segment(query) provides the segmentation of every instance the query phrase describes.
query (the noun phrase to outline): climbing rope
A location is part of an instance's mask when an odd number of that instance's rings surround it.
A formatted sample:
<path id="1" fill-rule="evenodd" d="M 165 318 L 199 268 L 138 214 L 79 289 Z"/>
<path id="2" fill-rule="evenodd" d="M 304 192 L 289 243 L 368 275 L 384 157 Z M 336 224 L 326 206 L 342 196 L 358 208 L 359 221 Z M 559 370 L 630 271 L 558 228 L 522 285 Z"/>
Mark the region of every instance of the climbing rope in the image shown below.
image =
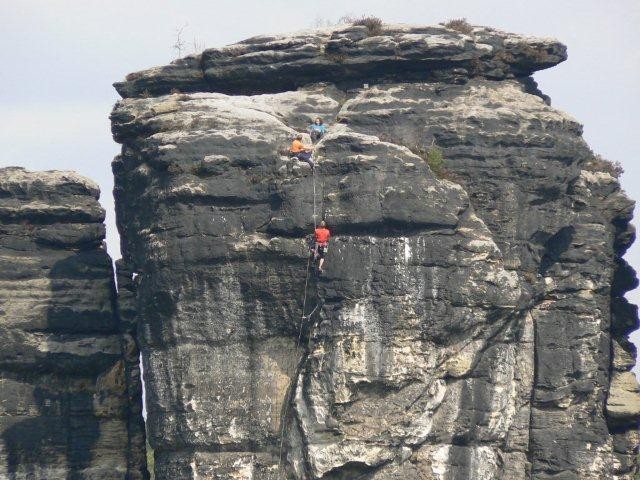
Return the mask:
<path id="1" fill-rule="evenodd" d="M 309 255 L 306 268 L 305 283 L 304 289 L 302 311 L 299 328 L 299 333 L 296 345 L 296 350 L 300 347 L 302 331 L 305 319 L 309 319 L 318 308 L 317 304 L 310 314 L 305 315 L 308 289 L 310 267 L 311 261 L 311 255 Z M 281 418 L 281 425 L 280 438 L 279 453 L 278 472 L 281 473 L 285 425 L 285 421 L 287 417 L 289 405 L 290 402 L 285 402 L 283 414 Z M 312 168 L 313 196 L 313 215 L 314 231 L 317 227 L 316 214 L 316 191 L 315 168 Z"/>
<path id="2" fill-rule="evenodd" d="M 316 227 L 317 229 L 316 210 L 316 192 L 315 171 L 315 167 L 312 168 L 313 189 L 313 213 L 314 231 Z"/>
<path id="3" fill-rule="evenodd" d="M 314 308 L 308 315 L 302 317 L 305 319 L 305 320 L 310 318 L 315 312 L 319 307 L 319 304 L 316 304 L 316 306 Z"/>

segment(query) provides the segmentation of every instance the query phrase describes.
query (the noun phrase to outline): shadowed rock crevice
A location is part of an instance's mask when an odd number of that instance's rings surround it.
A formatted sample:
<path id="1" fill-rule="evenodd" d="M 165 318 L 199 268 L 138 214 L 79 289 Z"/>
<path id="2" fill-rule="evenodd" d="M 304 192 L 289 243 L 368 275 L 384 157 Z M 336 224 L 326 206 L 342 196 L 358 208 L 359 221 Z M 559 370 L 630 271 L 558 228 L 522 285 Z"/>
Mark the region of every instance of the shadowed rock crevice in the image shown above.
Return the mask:
<path id="1" fill-rule="evenodd" d="M 544 275 L 550 267 L 561 259 L 561 255 L 569 249 L 576 229 L 572 226 L 568 226 L 562 228 L 546 240 L 544 242 L 544 253 L 540 261 L 539 274 Z"/>

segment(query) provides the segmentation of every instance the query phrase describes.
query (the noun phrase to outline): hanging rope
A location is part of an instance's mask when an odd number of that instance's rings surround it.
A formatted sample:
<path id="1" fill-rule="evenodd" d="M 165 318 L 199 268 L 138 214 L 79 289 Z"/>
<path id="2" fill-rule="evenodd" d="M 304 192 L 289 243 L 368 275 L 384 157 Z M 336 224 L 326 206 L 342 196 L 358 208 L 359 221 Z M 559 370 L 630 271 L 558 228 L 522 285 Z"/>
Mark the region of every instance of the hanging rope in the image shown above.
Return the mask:
<path id="1" fill-rule="evenodd" d="M 309 319 L 318 308 L 317 304 L 309 315 L 305 315 L 308 289 L 308 286 L 311 258 L 309 254 L 306 268 L 305 283 L 304 289 L 302 311 L 299 328 L 299 333 L 296 345 L 296 350 L 300 347 L 302 331 L 305 319 Z M 289 405 L 289 402 L 285 402 L 283 414 L 281 418 L 281 425 L 280 438 L 279 453 L 278 472 L 281 473 L 282 463 L 282 459 L 284 439 L 285 421 L 287 417 Z M 313 215 L 314 231 L 317 227 L 316 214 L 316 193 L 315 168 L 312 168 L 313 196 Z"/>
<path id="2" fill-rule="evenodd" d="M 316 227 L 317 229 L 316 210 L 316 192 L 315 171 L 315 167 L 312 168 L 313 189 L 313 213 L 314 231 Z"/>

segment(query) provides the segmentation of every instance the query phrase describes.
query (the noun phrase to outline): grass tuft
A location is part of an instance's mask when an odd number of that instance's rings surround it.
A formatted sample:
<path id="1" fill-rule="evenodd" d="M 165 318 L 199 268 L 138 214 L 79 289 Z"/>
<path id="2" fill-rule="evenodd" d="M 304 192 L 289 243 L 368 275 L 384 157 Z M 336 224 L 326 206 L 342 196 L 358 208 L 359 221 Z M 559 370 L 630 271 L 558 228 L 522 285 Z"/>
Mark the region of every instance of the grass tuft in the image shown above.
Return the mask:
<path id="1" fill-rule="evenodd" d="M 460 18 L 458 19 L 453 19 L 449 20 L 443 24 L 446 27 L 464 34 L 471 34 L 473 31 L 473 26 L 469 24 L 465 18 Z"/>
<path id="2" fill-rule="evenodd" d="M 443 178 L 448 178 L 448 173 L 445 168 L 445 162 L 442 149 L 433 143 L 426 149 L 421 145 L 416 145 L 411 151 L 421 157 L 426 162 L 436 178 L 442 179 Z"/>
<path id="3" fill-rule="evenodd" d="M 346 23 L 349 23 L 356 26 L 364 26 L 367 28 L 367 32 L 368 36 L 378 36 L 384 34 L 384 26 L 383 22 L 380 18 L 373 16 L 364 16 L 360 17 L 347 17 L 340 19 Z"/>

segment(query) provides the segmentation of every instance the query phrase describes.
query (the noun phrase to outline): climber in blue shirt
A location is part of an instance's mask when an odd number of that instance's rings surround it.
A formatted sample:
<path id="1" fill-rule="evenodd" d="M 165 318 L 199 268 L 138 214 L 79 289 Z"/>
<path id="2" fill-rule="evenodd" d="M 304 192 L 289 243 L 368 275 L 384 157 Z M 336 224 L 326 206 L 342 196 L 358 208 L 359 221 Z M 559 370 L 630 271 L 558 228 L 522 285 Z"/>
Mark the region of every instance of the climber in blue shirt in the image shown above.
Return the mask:
<path id="1" fill-rule="evenodd" d="M 323 137 L 327 130 L 326 126 L 321 118 L 317 117 L 314 122 L 314 123 L 309 126 L 309 133 L 311 137 L 312 142 L 315 143 Z"/>

